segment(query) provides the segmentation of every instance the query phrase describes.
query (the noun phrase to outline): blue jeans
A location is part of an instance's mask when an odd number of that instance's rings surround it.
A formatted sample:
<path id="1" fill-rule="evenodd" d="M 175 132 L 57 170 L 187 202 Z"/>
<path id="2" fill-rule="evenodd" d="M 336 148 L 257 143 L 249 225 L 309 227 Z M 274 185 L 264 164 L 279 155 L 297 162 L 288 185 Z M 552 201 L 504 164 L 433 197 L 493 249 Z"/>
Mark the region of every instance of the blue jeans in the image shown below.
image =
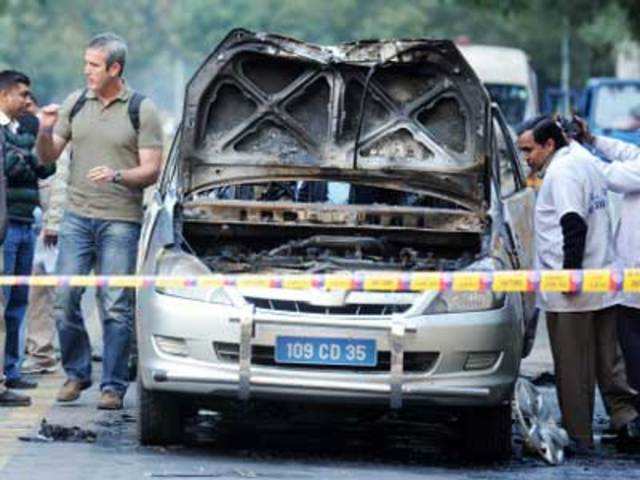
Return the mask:
<path id="1" fill-rule="evenodd" d="M 20 368 L 24 358 L 26 335 L 25 313 L 27 308 L 29 287 L 25 286 L 3 286 L 6 303 L 4 315 L 6 329 L 5 356 L 4 372 L 7 380 L 16 380 L 21 377 Z M 35 238 L 31 223 L 9 221 L 4 246 L 4 274 L 9 275 L 31 275 L 35 244 Z"/>
<path id="2" fill-rule="evenodd" d="M 56 265 L 56 273 L 62 275 L 88 275 L 93 268 L 98 275 L 124 275 L 134 273 L 140 232 L 139 223 L 94 219 L 65 212 L 59 232 L 59 252 Z M 134 306 L 134 290 L 129 288 L 115 288 L 97 287 L 97 302 L 103 329 L 103 362 L 101 390 L 113 390 L 121 395 L 125 394 L 128 384 L 128 363 L 133 330 Z M 81 299 L 84 287 L 68 287 L 57 288 L 54 312 L 60 343 L 62 364 L 69 379 L 84 382 L 91 382 L 91 346 L 81 313 Z"/>

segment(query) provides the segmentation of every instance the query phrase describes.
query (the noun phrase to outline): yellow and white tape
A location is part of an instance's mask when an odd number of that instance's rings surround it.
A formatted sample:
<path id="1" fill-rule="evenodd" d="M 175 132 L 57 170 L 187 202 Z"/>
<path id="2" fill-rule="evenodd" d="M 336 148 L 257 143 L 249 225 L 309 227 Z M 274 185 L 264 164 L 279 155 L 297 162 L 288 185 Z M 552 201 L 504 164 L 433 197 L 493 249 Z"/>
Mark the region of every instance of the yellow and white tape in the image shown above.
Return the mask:
<path id="1" fill-rule="evenodd" d="M 77 287 L 142 288 L 156 287 L 167 288 L 215 288 L 227 286 L 241 288 L 266 288 L 304 290 L 310 289 L 333 290 L 400 292 L 439 291 L 476 292 L 486 291 L 507 292 L 613 292 L 620 291 L 640 293 L 640 269 L 608 270 L 514 271 L 474 272 L 362 272 L 327 274 L 275 275 L 250 275 L 154 276 L 0 276 L 0 286 L 62 287 L 66 286 Z"/>

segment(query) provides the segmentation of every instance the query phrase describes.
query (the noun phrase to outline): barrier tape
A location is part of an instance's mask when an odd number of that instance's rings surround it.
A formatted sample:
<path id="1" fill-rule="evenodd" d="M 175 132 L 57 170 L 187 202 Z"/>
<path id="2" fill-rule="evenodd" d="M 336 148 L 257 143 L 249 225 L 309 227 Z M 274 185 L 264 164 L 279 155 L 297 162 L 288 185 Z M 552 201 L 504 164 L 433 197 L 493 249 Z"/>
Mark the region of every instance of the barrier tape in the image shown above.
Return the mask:
<path id="1" fill-rule="evenodd" d="M 241 289 L 260 288 L 303 290 L 311 289 L 330 290 L 398 292 L 446 291 L 465 292 L 591 292 L 623 292 L 640 293 L 640 269 L 612 270 L 515 271 L 475 272 L 362 272 L 327 274 L 253 275 L 249 274 L 186 276 L 63 276 L 54 275 L 38 276 L 0 276 L 0 286 L 62 287 L 67 286 L 77 287 L 164 288 L 205 288 L 236 287 Z"/>

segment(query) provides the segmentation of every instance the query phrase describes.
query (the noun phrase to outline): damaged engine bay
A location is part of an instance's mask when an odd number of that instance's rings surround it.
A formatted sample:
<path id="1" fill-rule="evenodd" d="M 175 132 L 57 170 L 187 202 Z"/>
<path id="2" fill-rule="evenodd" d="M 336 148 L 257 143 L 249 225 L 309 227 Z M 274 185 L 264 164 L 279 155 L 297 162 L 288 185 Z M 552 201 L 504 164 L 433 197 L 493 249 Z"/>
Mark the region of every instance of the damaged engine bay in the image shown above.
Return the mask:
<path id="1" fill-rule="evenodd" d="M 284 183 L 276 187 L 272 181 L 270 185 L 246 186 L 233 190 L 217 188 L 184 203 L 183 234 L 186 249 L 190 250 L 215 273 L 327 273 L 357 270 L 452 271 L 464 268 L 478 258 L 481 250 L 482 231 L 486 226 L 477 213 L 458 208 L 433 208 L 445 202 L 425 196 L 377 188 L 366 188 L 367 199 L 351 195 L 347 204 L 335 204 L 321 194 L 298 202 Z M 255 191 L 268 192 L 256 197 L 260 200 L 251 200 Z M 390 205 L 378 203 L 385 194 Z M 373 205 L 352 204 L 373 200 Z M 232 196 L 250 198 L 245 200 L 228 199 Z M 400 201 L 412 206 L 396 205 Z"/>
<path id="2" fill-rule="evenodd" d="M 200 69 L 189 84 L 176 166 L 184 172 L 181 231 L 186 246 L 215 273 L 324 273 L 359 270 L 460 270 L 490 250 L 486 156 L 486 100 L 468 80 L 474 76 L 455 48 L 448 42 L 411 40 L 347 44 L 336 47 L 319 47 L 276 36 L 257 39 L 251 32 L 240 30 L 232 32 L 211 56 L 207 68 Z"/>

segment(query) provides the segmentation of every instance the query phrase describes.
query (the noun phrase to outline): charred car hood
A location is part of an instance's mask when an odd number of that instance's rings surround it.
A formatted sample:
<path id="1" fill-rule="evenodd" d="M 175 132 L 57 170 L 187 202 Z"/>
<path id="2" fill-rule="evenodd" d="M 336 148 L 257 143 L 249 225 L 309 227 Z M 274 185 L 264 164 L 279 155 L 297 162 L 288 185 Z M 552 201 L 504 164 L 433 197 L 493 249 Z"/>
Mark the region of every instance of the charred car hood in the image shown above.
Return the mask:
<path id="1" fill-rule="evenodd" d="M 179 151 L 188 192 L 212 185 L 249 183 L 255 180 L 304 178 L 346 180 L 374 184 L 406 185 L 411 189 L 428 191 L 478 208 L 487 196 L 486 178 L 490 101 L 484 88 L 452 42 L 443 40 L 364 41 L 333 46 L 318 46 L 279 36 L 234 29 L 199 68 L 187 86 Z"/>

